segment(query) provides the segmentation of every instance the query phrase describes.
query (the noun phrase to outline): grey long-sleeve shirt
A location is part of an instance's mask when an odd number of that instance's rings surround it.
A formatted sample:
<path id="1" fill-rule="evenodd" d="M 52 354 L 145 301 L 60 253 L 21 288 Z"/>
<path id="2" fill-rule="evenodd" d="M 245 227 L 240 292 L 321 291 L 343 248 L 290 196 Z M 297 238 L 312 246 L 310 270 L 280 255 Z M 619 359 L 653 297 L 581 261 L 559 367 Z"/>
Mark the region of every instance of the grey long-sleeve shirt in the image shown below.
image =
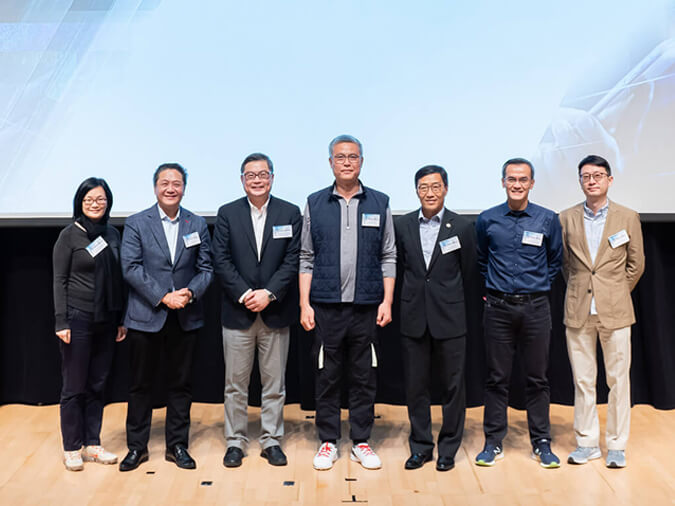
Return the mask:
<path id="1" fill-rule="evenodd" d="M 362 187 L 348 202 L 333 188 L 333 194 L 337 196 L 340 204 L 341 214 L 340 249 L 341 301 L 347 303 L 353 302 L 355 289 L 357 255 L 358 247 L 358 200 L 363 193 Z M 391 210 L 387 207 L 382 240 L 381 262 L 383 277 L 396 278 L 396 251 L 394 227 Z M 306 204 L 303 216 L 303 224 L 301 238 L 300 264 L 299 273 L 312 273 L 314 262 L 314 249 L 311 234 L 311 218 L 308 204 Z"/>

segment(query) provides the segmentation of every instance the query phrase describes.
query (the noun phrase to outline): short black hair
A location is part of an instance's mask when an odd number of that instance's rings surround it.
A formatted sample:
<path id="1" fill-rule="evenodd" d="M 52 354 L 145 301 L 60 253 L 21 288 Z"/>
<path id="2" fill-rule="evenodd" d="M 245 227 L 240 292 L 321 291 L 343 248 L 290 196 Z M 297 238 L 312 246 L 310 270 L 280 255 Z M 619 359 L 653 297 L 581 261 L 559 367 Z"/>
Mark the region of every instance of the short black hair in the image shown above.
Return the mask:
<path id="1" fill-rule="evenodd" d="M 153 186 L 156 186 L 160 173 L 166 170 L 175 170 L 179 172 L 182 176 L 183 180 L 183 185 L 187 187 L 187 172 L 184 167 L 178 163 L 172 162 L 170 163 L 164 163 L 158 166 L 153 175 Z"/>
<path id="2" fill-rule="evenodd" d="M 273 164 L 270 158 L 266 155 L 262 153 L 256 152 L 258 153 L 253 153 L 248 155 L 244 160 L 241 165 L 241 174 L 243 174 L 245 169 L 245 165 L 250 162 L 255 161 L 265 161 L 267 164 L 269 172 L 272 174 L 274 173 Z"/>
<path id="3" fill-rule="evenodd" d="M 529 160 L 519 157 L 515 157 L 517 158 L 512 158 L 503 163 L 502 170 L 502 179 L 506 178 L 506 170 L 507 166 L 512 165 L 526 165 L 530 167 L 531 173 L 531 179 L 534 179 L 534 168 L 532 164 Z"/>
<path id="4" fill-rule="evenodd" d="M 422 178 L 429 175 L 437 173 L 441 176 L 443 182 L 446 188 L 448 187 L 448 176 L 446 170 L 442 167 L 438 165 L 426 165 L 418 170 L 415 174 L 415 185 L 417 188 L 418 181 Z"/>
<path id="5" fill-rule="evenodd" d="M 581 173 L 582 167 L 586 165 L 591 165 L 601 167 L 605 169 L 608 176 L 611 176 L 611 170 L 609 162 L 604 158 L 600 156 L 596 155 L 589 155 L 582 159 L 578 166 L 578 174 L 580 177 Z"/>
<path id="6" fill-rule="evenodd" d="M 73 201 L 73 218 L 74 220 L 79 218 L 84 215 L 82 207 L 83 201 L 87 193 L 91 190 L 97 187 L 102 187 L 106 195 L 107 203 L 106 211 L 100 221 L 103 224 L 107 223 L 109 218 L 113 203 L 113 195 L 107 183 L 103 178 L 91 177 L 86 179 L 81 183 L 76 191 Z"/>

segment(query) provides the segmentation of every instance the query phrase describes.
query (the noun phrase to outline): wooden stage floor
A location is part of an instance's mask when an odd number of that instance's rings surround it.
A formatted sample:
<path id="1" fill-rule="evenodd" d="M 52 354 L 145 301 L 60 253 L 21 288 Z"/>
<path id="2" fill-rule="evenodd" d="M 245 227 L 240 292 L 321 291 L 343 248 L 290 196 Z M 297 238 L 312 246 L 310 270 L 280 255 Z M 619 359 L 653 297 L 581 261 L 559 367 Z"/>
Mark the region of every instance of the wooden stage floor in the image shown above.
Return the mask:
<path id="1" fill-rule="evenodd" d="M 566 465 L 566 456 L 575 446 L 572 428 L 573 408 L 555 405 L 551 406 L 553 449 L 563 462 L 559 470 L 542 469 L 530 456 L 525 413 L 511 409 L 509 433 L 504 443 L 506 458 L 492 468 L 479 468 L 472 463 L 483 445 L 482 408 L 468 409 L 464 440 L 452 472 L 439 473 L 431 462 L 419 470 L 406 471 L 408 423 L 405 407 L 376 405 L 376 423 L 371 442 L 383 461 L 383 469 L 369 472 L 349 459 L 349 443 L 344 437 L 340 444 L 340 458 L 331 471 L 315 472 L 311 463 L 317 444 L 311 412 L 301 411 L 297 405 L 286 406 L 286 438 L 283 447 L 290 461 L 287 467 L 274 468 L 259 456 L 259 446 L 254 437 L 242 468 L 224 469 L 223 405 L 193 404 L 190 450 L 199 467 L 193 471 L 180 470 L 164 459 L 164 410 L 154 410 L 149 461 L 130 473 L 119 473 L 117 467 L 86 463 L 84 472 L 66 472 L 61 462 L 61 444 L 58 420 L 58 406 L 38 407 L 8 405 L 0 407 L 0 440 L 4 461 L 0 468 L 0 505 L 38 504 L 43 505 L 129 505 L 190 504 L 331 505 L 350 504 L 431 506 L 445 504 L 495 505 L 528 504 L 545 505 L 648 505 L 675 504 L 675 410 L 661 411 L 642 405 L 633 407 L 631 437 L 627 451 L 627 469 L 606 469 L 603 458 L 582 466 Z M 126 452 L 124 426 L 126 404 L 106 406 L 102 439 L 105 447 L 123 457 Z M 257 436 L 259 425 L 259 409 L 249 409 L 249 435 Z M 440 408 L 432 408 L 435 434 L 439 427 Z M 605 406 L 600 407 L 601 426 L 604 430 Z M 343 435 L 349 432 L 343 410 Z"/>

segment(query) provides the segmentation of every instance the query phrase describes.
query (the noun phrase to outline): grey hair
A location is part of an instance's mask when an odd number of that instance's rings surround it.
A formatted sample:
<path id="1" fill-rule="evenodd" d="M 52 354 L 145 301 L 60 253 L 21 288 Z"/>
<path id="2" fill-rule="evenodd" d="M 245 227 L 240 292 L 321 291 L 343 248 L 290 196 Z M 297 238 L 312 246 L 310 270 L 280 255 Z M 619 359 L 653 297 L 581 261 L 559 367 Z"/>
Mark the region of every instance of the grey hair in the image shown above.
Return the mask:
<path id="1" fill-rule="evenodd" d="M 330 142 L 329 147 L 329 158 L 332 158 L 333 153 L 333 149 L 336 144 L 343 143 L 349 143 L 356 144 L 359 149 L 360 156 L 363 157 L 363 150 L 361 142 L 356 138 L 350 135 L 343 134 L 336 137 Z"/>

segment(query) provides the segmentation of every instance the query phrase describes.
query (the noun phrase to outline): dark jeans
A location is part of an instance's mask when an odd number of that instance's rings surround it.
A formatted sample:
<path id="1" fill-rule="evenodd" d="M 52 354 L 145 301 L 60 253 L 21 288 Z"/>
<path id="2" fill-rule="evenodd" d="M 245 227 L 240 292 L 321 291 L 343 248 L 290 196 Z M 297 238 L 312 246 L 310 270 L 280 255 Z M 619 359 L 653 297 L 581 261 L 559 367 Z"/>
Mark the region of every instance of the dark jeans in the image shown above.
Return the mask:
<path id="1" fill-rule="evenodd" d="M 60 400 L 60 408 L 61 428 L 64 450 L 69 451 L 79 450 L 83 445 L 100 445 L 100 434 L 103 410 L 103 391 L 112 363 L 117 325 L 113 322 L 94 323 L 92 313 L 69 307 L 68 312 L 71 336 L 69 345 L 59 340 L 62 363 L 62 374 L 63 382 Z"/>
<path id="2" fill-rule="evenodd" d="M 376 345 L 376 325 L 377 305 L 331 304 L 312 304 L 315 311 L 314 352 L 313 356 L 316 369 L 316 424 L 320 441 L 339 440 L 341 435 L 340 419 L 341 385 L 345 367 L 348 371 L 350 438 L 354 441 L 366 441 L 370 436 L 374 418 L 374 405 L 376 390 L 376 372 L 372 364 L 371 344 Z M 319 349 L 323 344 L 323 368 L 318 368 Z M 345 358 L 349 364 L 344 363 Z"/>
<path id="3" fill-rule="evenodd" d="M 484 317 L 484 331 L 488 372 L 485 391 L 484 428 L 487 444 L 500 444 L 507 433 L 507 414 L 508 394 L 514 353 L 518 352 L 526 374 L 526 402 L 527 416 L 530 438 L 533 443 L 543 438 L 550 439 L 550 427 L 549 412 L 550 394 L 547 374 L 551 326 L 550 305 L 548 297 L 544 295 L 522 304 L 515 304 L 489 294 L 486 298 Z"/>
<path id="4" fill-rule="evenodd" d="M 185 332 L 181 328 L 175 311 L 169 311 L 165 324 L 159 332 L 153 333 L 129 329 L 127 337 L 130 345 L 130 354 L 131 376 L 126 425 L 128 450 L 143 450 L 147 448 L 150 434 L 152 411 L 152 384 L 163 348 L 165 353 L 166 365 L 167 406 L 165 428 L 165 440 L 167 448 L 171 448 L 177 444 L 188 446 L 190 420 L 191 396 L 190 374 L 197 331 Z"/>
<path id="5" fill-rule="evenodd" d="M 431 401 L 432 363 L 440 384 L 443 420 L 438 438 L 438 455 L 454 458 L 460 446 L 463 434 L 466 407 L 464 373 L 466 340 L 464 336 L 451 339 L 434 339 L 427 331 L 421 338 L 401 336 L 401 340 L 405 378 L 406 398 L 411 429 L 409 440 L 411 454 L 420 453 L 431 457 L 434 446 L 431 427 L 430 405 Z"/>

